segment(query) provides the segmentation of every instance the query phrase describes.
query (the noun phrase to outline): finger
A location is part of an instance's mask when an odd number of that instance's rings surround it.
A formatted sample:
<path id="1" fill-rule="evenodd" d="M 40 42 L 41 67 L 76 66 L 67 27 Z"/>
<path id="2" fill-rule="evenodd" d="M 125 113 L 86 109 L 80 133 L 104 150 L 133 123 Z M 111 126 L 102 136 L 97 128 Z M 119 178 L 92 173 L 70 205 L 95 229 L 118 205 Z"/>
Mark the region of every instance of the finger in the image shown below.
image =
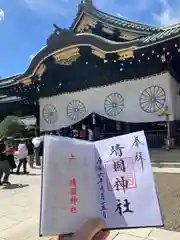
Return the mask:
<path id="1" fill-rule="evenodd" d="M 59 236 L 54 236 L 49 240 L 62 240 L 64 239 Z"/>
<path id="2" fill-rule="evenodd" d="M 106 240 L 108 238 L 109 234 L 109 232 L 107 231 L 101 231 L 97 233 L 93 239 L 94 240 Z"/>
<path id="3" fill-rule="evenodd" d="M 91 240 L 103 227 L 104 229 L 104 221 L 101 219 L 93 219 L 95 220 L 91 219 L 93 220 L 88 220 L 81 228 L 73 237 L 73 240 Z"/>
<path id="4" fill-rule="evenodd" d="M 54 236 L 49 240 L 60 240 L 59 237 L 60 236 Z"/>

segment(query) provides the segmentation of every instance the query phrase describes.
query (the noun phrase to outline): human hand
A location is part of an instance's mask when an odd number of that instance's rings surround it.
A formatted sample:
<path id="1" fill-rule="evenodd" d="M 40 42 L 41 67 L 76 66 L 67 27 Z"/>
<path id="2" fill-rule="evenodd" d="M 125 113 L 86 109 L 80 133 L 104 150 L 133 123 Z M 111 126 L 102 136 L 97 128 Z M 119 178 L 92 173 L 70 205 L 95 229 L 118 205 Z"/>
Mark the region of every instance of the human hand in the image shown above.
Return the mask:
<path id="1" fill-rule="evenodd" d="M 101 219 L 92 219 L 94 220 L 89 220 L 72 236 L 71 240 L 106 240 L 109 234 L 110 233 L 106 231 L 102 231 L 102 230 L 104 227 L 104 221 Z M 55 236 L 50 239 L 52 240 L 62 240 L 64 239 L 58 236 Z"/>

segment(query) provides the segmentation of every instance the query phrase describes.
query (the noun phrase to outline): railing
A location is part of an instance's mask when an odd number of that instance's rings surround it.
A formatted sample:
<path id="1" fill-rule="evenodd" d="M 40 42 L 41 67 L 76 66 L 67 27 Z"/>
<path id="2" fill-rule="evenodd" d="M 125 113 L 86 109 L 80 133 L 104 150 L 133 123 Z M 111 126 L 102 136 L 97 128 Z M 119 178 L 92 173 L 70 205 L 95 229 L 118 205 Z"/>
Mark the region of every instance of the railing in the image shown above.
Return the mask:
<path id="1" fill-rule="evenodd" d="M 180 147 L 180 133 L 179 131 L 176 135 L 175 141 L 175 145 L 178 147 Z"/>
<path id="2" fill-rule="evenodd" d="M 165 139 L 167 135 L 166 132 L 162 131 L 163 132 L 159 131 L 161 132 L 145 132 L 146 140 L 147 138 L 147 143 L 149 148 L 162 148 L 165 144 Z"/>

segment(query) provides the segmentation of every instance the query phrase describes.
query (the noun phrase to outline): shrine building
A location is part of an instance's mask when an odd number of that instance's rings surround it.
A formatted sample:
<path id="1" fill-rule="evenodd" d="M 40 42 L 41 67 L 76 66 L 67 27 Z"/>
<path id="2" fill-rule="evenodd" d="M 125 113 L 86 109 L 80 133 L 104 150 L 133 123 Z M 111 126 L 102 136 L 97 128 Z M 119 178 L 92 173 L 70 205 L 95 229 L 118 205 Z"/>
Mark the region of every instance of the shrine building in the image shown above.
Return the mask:
<path id="1" fill-rule="evenodd" d="M 102 12 L 93 5 L 92 0 L 83 0 L 79 5 L 77 15 L 69 29 L 62 29 L 54 24 L 54 31 L 47 40 L 45 46 L 35 55 L 27 69 L 24 73 L 6 78 L 0 80 L 0 104 L 1 112 L 5 115 L 12 113 L 23 116 L 32 115 L 37 116 L 37 124 L 41 133 L 57 133 L 60 129 L 72 126 L 79 128 L 84 123 L 98 128 L 101 136 L 106 137 L 144 129 L 150 147 L 162 147 L 167 130 L 166 125 L 167 117 L 161 113 L 166 110 L 170 124 L 171 135 L 175 138 L 178 144 L 180 134 L 178 130 L 180 126 L 180 70 L 179 66 L 180 58 L 180 24 L 173 25 L 165 28 L 155 27 L 149 25 L 131 21 Z"/>

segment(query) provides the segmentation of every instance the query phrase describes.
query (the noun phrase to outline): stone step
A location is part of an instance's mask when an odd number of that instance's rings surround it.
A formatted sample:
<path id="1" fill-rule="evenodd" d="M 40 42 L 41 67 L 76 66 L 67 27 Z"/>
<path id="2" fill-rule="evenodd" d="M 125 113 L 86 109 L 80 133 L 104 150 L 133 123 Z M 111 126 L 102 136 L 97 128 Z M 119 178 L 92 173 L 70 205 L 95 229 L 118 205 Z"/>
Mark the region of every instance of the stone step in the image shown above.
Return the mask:
<path id="1" fill-rule="evenodd" d="M 150 157 L 153 163 L 180 163 L 180 149 L 174 149 L 169 151 L 161 149 L 152 149 L 154 150 L 150 150 Z"/>
<path id="2" fill-rule="evenodd" d="M 152 161 L 150 162 L 157 163 L 173 163 L 177 164 L 180 163 L 179 157 L 177 160 L 177 158 L 165 159 L 158 159 L 154 158 L 150 160 Z"/>
<path id="3" fill-rule="evenodd" d="M 158 155 L 157 156 L 161 155 L 166 156 L 176 156 L 180 155 L 180 151 L 171 150 L 167 151 L 169 150 L 160 151 L 156 150 L 157 151 L 153 150 L 155 151 L 150 150 L 150 155 L 156 155 L 154 156 Z"/>
<path id="4" fill-rule="evenodd" d="M 180 168 L 180 163 L 174 162 L 164 162 L 160 161 L 162 162 L 152 162 L 152 167 L 165 168 Z"/>
<path id="5" fill-rule="evenodd" d="M 176 162 L 180 163 L 180 156 L 177 157 L 176 155 L 176 157 L 172 156 L 168 157 L 167 155 L 167 157 L 159 156 L 160 157 L 156 156 L 153 156 L 149 158 L 152 160 L 150 161 L 155 162 Z"/>
<path id="6" fill-rule="evenodd" d="M 150 154 L 150 156 L 152 159 L 155 158 L 180 158 L 180 153 L 178 154 Z"/>

